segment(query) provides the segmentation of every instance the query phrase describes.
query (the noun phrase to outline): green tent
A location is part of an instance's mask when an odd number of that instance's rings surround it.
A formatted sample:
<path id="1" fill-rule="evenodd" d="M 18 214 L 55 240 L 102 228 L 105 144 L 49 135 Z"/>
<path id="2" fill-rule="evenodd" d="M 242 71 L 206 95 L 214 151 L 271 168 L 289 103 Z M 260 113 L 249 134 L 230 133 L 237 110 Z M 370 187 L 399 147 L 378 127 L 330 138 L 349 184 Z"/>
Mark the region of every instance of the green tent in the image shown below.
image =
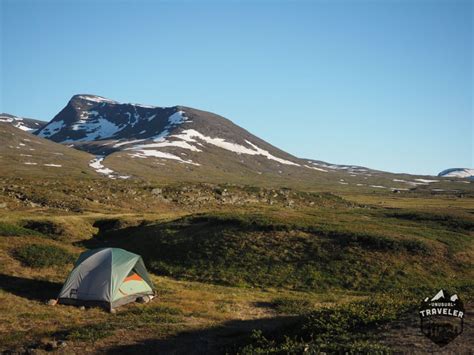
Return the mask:
<path id="1" fill-rule="evenodd" d="M 153 297 L 154 293 L 154 288 L 142 259 L 139 255 L 117 248 L 101 248 L 87 251 L 81 254 L 76 262 L 72 271 L 63 286 L 58 298 L 58 303 L 80 305 L 96 305 L 103 306 L 111 310 L 121 305 L 135 301 L 140 297 L 148 296 Z"/>

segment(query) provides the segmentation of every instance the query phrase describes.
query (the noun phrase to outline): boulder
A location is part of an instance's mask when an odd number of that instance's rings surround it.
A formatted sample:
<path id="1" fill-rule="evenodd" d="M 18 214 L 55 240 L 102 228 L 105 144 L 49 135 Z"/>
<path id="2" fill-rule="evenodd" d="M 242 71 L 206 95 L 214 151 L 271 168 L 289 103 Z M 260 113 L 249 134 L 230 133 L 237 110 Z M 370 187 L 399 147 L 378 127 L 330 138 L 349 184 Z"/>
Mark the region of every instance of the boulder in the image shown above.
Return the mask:
<path id="1" fill-rule="evenodd" d="M 147 303 L 151 301 L 151 297 L 149 296 L 142 296 L 137 298 L 136 302 L 141 303 Z"/>
<path id="2" fill-rule="evenodd" d="M 58 300 L 56 299 L 51 299 L 47 301 L 47 305 L 54 306 L 58 303 Z"/>
<path id="3" fill-rule="evenodd" d="M 156 195 L 161 195 L 162 193 L 162 189 L 160 188 L 155 188 L 151 190 L 151 194 Z"/>

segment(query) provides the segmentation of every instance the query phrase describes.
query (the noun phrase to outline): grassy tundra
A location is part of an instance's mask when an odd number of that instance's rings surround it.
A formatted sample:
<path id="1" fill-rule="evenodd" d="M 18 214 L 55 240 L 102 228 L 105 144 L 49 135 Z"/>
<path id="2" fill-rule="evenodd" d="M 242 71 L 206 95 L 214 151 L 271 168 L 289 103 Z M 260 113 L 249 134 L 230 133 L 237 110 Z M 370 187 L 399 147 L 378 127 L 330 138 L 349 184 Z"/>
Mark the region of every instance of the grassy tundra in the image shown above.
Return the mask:
<path id="1" fill-rule="evenodd" d="M 449 194 L 336 191 L 331 193 L 203 184 L 155 186 L 125 182 L 104 183 L 94 180 L 83 182 L 61 181 L 31 184 L 11 179 L 5 180 L 0 202 L 7 206 L 0 210 L 0 351 L 53 350 L 59 352 L 124 352 L 285 353 L 352 351 L 396 351 L 437 349 L 419 333 L 415 309 L 420 300 L 442 288 L 458 293 L 469 309 L 474 293 L 474 214 L 474 199 L 468 193 L 461 196 Z M 148 304 L 123 306 L 115 315 L 93 308 L 83 310 L 69 306 L 48 306 L 44 302 L 56 296 L 76 257 L 84 250 L 104 246 L 121 247 L 142 255 L 156 285 L 158 298 Z M 467 331 L 447 347 L 456 353 L 472 348 L 472 334 Z"/>

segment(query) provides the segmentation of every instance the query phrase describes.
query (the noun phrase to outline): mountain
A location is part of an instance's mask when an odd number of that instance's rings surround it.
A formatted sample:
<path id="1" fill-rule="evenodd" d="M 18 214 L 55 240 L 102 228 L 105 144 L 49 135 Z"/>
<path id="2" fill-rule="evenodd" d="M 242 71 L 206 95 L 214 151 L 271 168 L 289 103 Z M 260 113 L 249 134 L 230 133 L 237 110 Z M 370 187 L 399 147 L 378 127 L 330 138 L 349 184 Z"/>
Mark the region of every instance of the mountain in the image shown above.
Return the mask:
<path id="1" fill-rule="evenodd" d="M 464 168 L 450 168 L 452 169 L 447 169 L 439 173 L 438 176 L 442 177 L 446 177 L 465 178 L 470 180 L 474 180 L 474 169 Z"/>
<path id="2" fill-rule="evenodd" d="M 161 107 L 136 104 L 122 103 L 99 96 L 82 94 L 73 96 L 64 109 L 45 126 L 35 133 L 41 137 L 95 154 L 101 165 L 105 155 L 108 166 L 127 175 L 180 179 L 197 180 L 229 181 L 229 174 L 234 182 L 254 177 L 258 179 L 260 175 L 270 175 L 288 178 L 302 172 L 314 177 L 315 171 L 302 160 L 287 153 L 271 145 L 219 115 L 183 106 Z"/>
<path id="3" fill-rule="evenodd" d="M 0 123 L 8 123 L 24 131 L 31 132 L 36 131 L 48 123 L 46 122 L 34 119 L 20 117 L 5 113 L 0 113 Z"/>
<path id="4" fill-rule="evenodd" d="M 298 158 L 270 144 L 235 124 L 228 119 L 213 113 L 184 106 L 161 107 L 138 104 L 122 103 L 101 96 L 83 94 L 73 96 L 64 108 L 47 124 L 34 133 L 40 137 L 96 155 L 89 166 L 99 174 L 113 178 L 136 178 L 166 182 L 201 182 L 234 183 L 261 186 L 285 186 L 308 189 L 329 187 L 340 189 L 366 189 L 384 191 L 432 190 L 438 192 L 453 191 L 459 185 L 446 179 L 449 184 L 443 185 L 444 179 L 404 174 L 393 174 L 353 165 L 338 165 L 316 160 Z"/>
<path id="5" fill-rule="evenodd" d="M 126 151 L 130 156 L 138 158 L 154 157 L 162 159 L 175 160 L 181 163 L 199 166 L 201 164 L 185 157 L 182 151 L 195 152 L 202 152 L 209 148 L 219 148 L 240 155 L 258 156 L 277 164 L 292 166 L 301 166 L 299 159 L 275 148 L 224 118 L 215 114 L 181 106 L 167 107 L 158 107 L 135 104 L 124 104 L 95 95 L 76 95 L 71 99 L 66 107 L 49 123 L 36 133 L 40 136 L 61 143 L 71 144 L 75 147 L 98 154 L 107 155 L 117 151 Z M 198 155 L 194 155 L 197 161 L 201 160 Z"/>
<path id="6" fill-rule="evenodd" d="M 334 164 L 322 161 L 316 160 L 307 160 L 307 163 L 314 169 L 318 169 L 321 171 L 343 171 L 352 174 L 359 174 L 376 173 L 377 171 L 369 168 L 355 165 L 346 165 Z"/>
<path id="7" fill-rule="evenodd" d="M 56 178 L 62 176 L 78 176 L 83 177 L 98 175 L 89 167 L 89 163 L 94 157 L 87 153 L 38 137 L 27 132 L 22 128 L 17 128 L 8 122 L 0 122 L 0 140 L 2 143 L 0 146 L 0 166 L 1 176 L 20 177 L 30 176 L 35 177 L 49 177 Z"/>

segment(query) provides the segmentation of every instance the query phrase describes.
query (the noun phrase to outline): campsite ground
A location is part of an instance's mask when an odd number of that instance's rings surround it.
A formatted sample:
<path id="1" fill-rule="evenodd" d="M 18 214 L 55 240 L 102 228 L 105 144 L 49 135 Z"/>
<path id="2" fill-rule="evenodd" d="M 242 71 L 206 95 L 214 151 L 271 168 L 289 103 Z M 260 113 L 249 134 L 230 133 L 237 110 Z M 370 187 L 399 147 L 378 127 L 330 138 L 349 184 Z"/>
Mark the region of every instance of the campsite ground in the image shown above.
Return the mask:
<path id="1" fill-rule="evenodd" d="M 119 209 L 96 197 L 97 202 L 74 209 L 62 207 L 39 191 L 46 204 L 14 205 L 6 196 L 2 197 L 10 209 L 0 213 L 0 351 L 52 350 L 67 353 L 100 352 L 151 353 L 158 350 L 164 353 L 249 353 L 323 351 L 431 351 L 440 350 L 419 333 L 416 308 L 420 300 L 441 288 L 457 292 L 469 309 L 464 333 L 442 350 L 459 354 L 474 348 L 472 318 L 474 242 L 474 199 L 468 195 L 398 194 L 348 191 L 344 193 L 293 196 L 291 204 L 284 200 L 269 204 L 258 199 L 246 204 L 207 203 L 182 205 L 160 199 L 123 201 Z M 55 297 L 72 266 L 71 262 L 83 250 L 101 246 L 118 246 L 143 255 L 157 289 L 158 297 L 149 304 L 133 304 L 121 307 L 115 315 L 93 308 L 83 310 L 69 306 L 48 306 L 44 302 Z M 62 205 L 75 205 L 80 199 L 61 196 Z M 134 203 L 154 206 L 147 209 L 134 207 Z"/>

